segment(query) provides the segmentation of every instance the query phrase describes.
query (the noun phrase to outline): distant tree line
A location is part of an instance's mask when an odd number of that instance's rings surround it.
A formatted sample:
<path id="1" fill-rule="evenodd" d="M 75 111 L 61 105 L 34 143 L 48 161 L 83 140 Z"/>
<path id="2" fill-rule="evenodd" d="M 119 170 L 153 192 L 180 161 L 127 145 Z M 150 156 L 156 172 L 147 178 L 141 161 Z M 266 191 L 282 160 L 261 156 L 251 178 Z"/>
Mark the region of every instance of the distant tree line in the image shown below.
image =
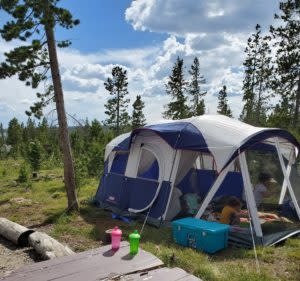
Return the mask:
<path id="1" fill-rule="evenodd" d="M 277 127 L 288 129 L 298 136 L 300 135 L 300 122 L 299 118 L 300 100 L 300 2 L 296 0 L 281 1 L 279 7 L 280 13 L 274 15 L 276 25 L 270 26 L 268 34 L 263 35 L 261 27 L 258 23 L 255 28 L 255 32 L 249 37 L 245 51 L 243 90 L 243 106 L 240 115 L 240 120 L 256 126 Z M 165 110 L 163 114 L 164 118 L 179 119 L 205 114 L 206 109 L 204 99 L 206 93 L 203 89 L 206 81 L 200 70 L 199 58 L 195 58 L 189 72 L 190 77 L 186 80 L 184 76 L 184 64 L 183 59 L 178 57 L 173 67 L 171 75 L 168 78 L 166 85 L 166 93 L 171 97 L 171 101 L 165 106 Z M 226 85 L 224 85 L 218 94 L 218 102 L 217 111 L 218 113 L 232 117 L 233 113 L 229 105 Z"/>
<path id="2" fill-rule="evenodd" d="M 263 126 L 278 127 L 288 129 L 299 135 L 300 129 L 299 111 L 300 107 L 300 6 L 300 2 L 296 0 L 281 1 L 279 7 L 281 13 L 273 15 L 276 21 L 276 26 L 270 26 L 268 35 L 263 36 L 260 24 L 256 25 L 255 31 L 248 40 L 247 46 L 245 50 L 246 58 L 244 63 L 245 73 L 243 84 L 243 96 L 244 106 L 240 118 L 243 121 L 258 126 Z M 279 101 L 274 103 L 274 98 Z"/>
<path id="3" fill-rule="evenodd" d="M 46 169 L 56 167 L 62 167 L 63 163 L 58 140 L 59 136 L 59 132 L 57 126 L 50 126 L 45 117 L 37 124 L 30 116 L 25 124 L 19 122 L 16 118 L 10 119 L 7 130 L 4 130 L 1 122 L 0 125 L 0 159 L 4 159 L 11 157 L 16 159 L 22 157 L 30 167 L 32 171 L 38 172 L 42 168 Z M 114 133 L 110 130 L 102 125 L 98 120 L 94 119 L 90 123 L 87 119 L 83 125 L 69 128 L 70 140 L 74 162 L 77 179 L 90 176 L 95 177 L 99 177 L 103 167 L 104 150 L 107 143 L 114 137 Z M 77 187 L 81 184 L 77 181 Z"/>

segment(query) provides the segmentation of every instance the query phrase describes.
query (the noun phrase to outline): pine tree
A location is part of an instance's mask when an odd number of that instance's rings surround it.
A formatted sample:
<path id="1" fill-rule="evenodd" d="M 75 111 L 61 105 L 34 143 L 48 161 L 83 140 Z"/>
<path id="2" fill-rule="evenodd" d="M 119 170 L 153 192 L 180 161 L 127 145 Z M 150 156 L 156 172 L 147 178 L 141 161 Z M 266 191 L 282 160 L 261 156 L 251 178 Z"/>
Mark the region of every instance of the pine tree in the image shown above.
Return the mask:
<path id="1" fill-rule="evenodd" d="M 39 142 L 35 141 L 36 142 L 31 142 L 29 145 L 28 156 L 28 160 L 31 166 L 33 171 L 37 172 L 40 170 L 42 158 L 42 150 L 40 145 Z"/>
<path id="2" fill-rule="evenodd" d="M 0 123 L 0 159 L 5 158 L 7 155 L 7 150 L 6 141 L 3 125 L 4 124 Z"/>
<path id="3" fill-rule="evenodd" d="M 128 84 L 127 71 L 118 66 L 117 66 L 112 69 L 112 78 L 107 78 L 107 80 L 104 84 L 105 88 L 109 93 L 113 97 L 109 99 L 105 105 L 106 110 L 105 113 L 109 117 L 105 121 L 105 125 L 114 130 L 117 136 L 127 127 L 129 126 L 129 116 L 126 111 L 128 107 L 129 99 L 125 99 L 128 94 Z"/>
<path id="4" fill-rule="evenodd" d="M 260 126 L 266 126 L 267 113 L 271 107 L 270 106 L 270 100 L 272 96 L 271 89 L 271 80 L 273 69 L 271 58 L 270 40 L 271 40 L 270 36 L 265 36 L 261 39 L 259 51 L 257 59 L 258 64 L 257 75 L 257 85 L 256 89 L 257 93 L 256 107 L 255 108 L 256 116 L 255 125 Z"/>
<path id="5" fill-rule="evenodd" d="M 243 82 L 243 92 L 244 90 L 243 99 L 244 104 L 240 117 L 240 119 L 245 122 L 249 124 L 254 124 L 255 122 L 255 95 L 253 89 L 252 68 L 252 59 L 248 53 L 246 60 L 244 64 L 245 68 L 245 76 Z M 246 48 L 245 53 L 249 52 L 249 48 Z"/>
<path id="6" fill-rule="evenodd" d="M 37 93 L 37 97 L 41 99 L 32 106 L 29 115 L 33 113 L 37 117 L 41 117 L 43 107 L 53 101 L 55 101 L 59 127 L 59 137 L 61 148 L 63 154 L 64 170 L 64 180 L 68 201 L 68 210 L 78 210 L 79 208 L 75 188 L 75 182 L 74 169 L 71 152 L 66 114 L 64 104 L 64 99 L 57 55 L 56 46 L 56 42 L 58 47 L 66 47 L 70 45 L 70 41 L 66 40 L 57 42 L 55 38 L 54 29 L 58 26 L 69 29 L 78 24 L 79 20 L 74 20 L 71 13 L 67 10 L 58 6 L 59 0 L 45 0 L 25 1 L 17 0 L 13 1 L 7 0 L 1 0 L 0 4 L 0 8 L 9 14 L 10 20 L 0 29 L 0 33 L 3 39 L 7 41 L 18 39 L 27 43 L 10 51 L 5 54 L 5 62 L 1 63 L 0 70 L 0 78 L 2 79 L 16 75 L 19 79 L 36 90 L 42 81 L 46 81 L 48 71 L 51 71 L 52 82 L 48 85 L 43 93 Z"/>
<path id="7" fill-rule="evenodd" d="M 229 117 L 232 117 L 232 112 L 228 104 L 227 95 L 226 89 L 227 90 L 225 84 L 222 89 L 219 91 L 218 98 L 218 108 L 217 112 L 220 114 L 225 115 Z"/>
<path id="8" fill-rule="evenodd" d="M 27 143 L 31 141 L 35 140 L 36 136 L 36 126 L 34 121 L 29 117 L 27 121 L 26 127 L 24 127 L 23 132 L 23 140 L 26 144 Z"/>
<path id="9" fill-rule="evenodd" d="M 146 122 L 145 115 L 144 117 L 143 109 L 145 106 L 144 102 L 141 100 L 141 96 L 137 94 L 135 102 L 133 104 L 132 123 L 132 129 L 134 129 L 145 126 Z"/>
<path id="10" fill-rule="evenodd" d="M 82 147 L 81 139 L 80 138 L 80 134 L 78 129 L 74 130 L 75 131 L 70 132 L 70 141 L 73 154 L 75 158 L 75 164 L 76 162 L 76 157 L 80 155 Z M 75 169 L 75 175 L 76 173 L 76 167 Z"/>
<path id="11" fill-rule="evenodd" d="M 98 120 L 94 119 L 91 123 L 91 126 L 89 128 L 89 138 L 90 142 L 97 141 L 95 142 L 100 142 L 103 138 L 103 130 L 101 124 Z"/>
<path id="12" fill-rule="evenodd" d="M 0 123 L 0 150 L 1 148 L 5 143 L 5 137 L 3 125 L 4 124 Z"/>
<path id="13" fill-rule="evenodd" d="M 292 114 L 293 108 L 290 103 L 288 99 L 288 97 L 283 97 L 283 98 L 280 103 L 276 105 L 274 109 L 269 116 L 267 121 L 268 125 L 268 126 L 273 127 L 287 129 L 291 126 L 292 120 Z"/>
<path id="14" fill-rule="evenodd" d="M 246 59 L 244 63 L 245 71 L 245 75 L 243 83 L 243 88 L 244 92 L 243 99 L 245 103 L 240 118 L 245 122 L 255 125 L 262 125 L 265 123 L 267 111 L 269 110 L 269 102 L 271 95 L 270 90 L 271 86 L 270 84 L 272 72 L 271 59 L 271 50 L 269 46 L 270 37 L 268 36 L 261 37 L 261 27 L 257 23 L 256 28 L 256 32 L 248 39 L 248 43 L 245 51 L 246 55 Z"/>
<path id="15" fill-rule="evenodd" d="M 9 121 L 7 132 L 7 141 L 6 139 L 7 144 L 12 146 L 11 153 L 14 157 L 17 157 L 19 155 L 22 143 L 22 128 L 17 119 L 15 118 L 13 118 L 13 119 Z"/>
<path id="16" fill-rule="evenodd" d="M 86 118 L 86 119 L 83 126 L 82 130 L 83 140 L 86 148 L 87 147 L 88 147 L 90 139 L 89 138 L 90 124 L 88 118 Z"/>
<path id="17" fill-rule="evenodd" d="M 186 90 L 186 85 L 187 83 L 184 78 L 183 71 L 183 60 L 178 57 L 172 70 L 172 74 L 169 76 L 168 81 L 166 85 L 166 93 L 171 96 L 172 101 L 166 106 L 166 110 L 163 114 L 164 118 L 169 118 L 175 120 L 186 118 L 190 115 L 189 111 L 189 107 L 186 105 L 187 99 L 185 94 Z"/>
<path id="18" fill-rule="evenodd" d="M 275 14 L 274 18 L 278 20 L 281 24 L 281 25 L 275 27 L 271 26 L 270 31 L 275 39 L 276 40 L 275 47 L 277 47 L 276 57 L 275 80 L 273 85 L 276 92 L 278 94 L 282 97 L 282 101 L 286 97 L 290 107 L 292 107 L 291 116 L 292 121 L 291 125 L 296 129 L 300 129 L 299 111 L 300 109 L 300 35 L 300 5 L 298 0 L 287 0 L 280 2 L 280 6 L 281 14 Z"/>
<path id="19" fill-rule="evenodd" d="M 21 183 L 29 183 L 30 178 L 29 174 L 29 170 L 26 164 L 24 162 L 20 167 L 19 171 L 18 182 Z"/>
<path id="20" fill-rule="evenodd" d="M 43 121 L 39 123 L 37 130 L 37 137 L 41 144 L 44 145 L 44 146 L 49 144 L 49 127 L 47 119 L 45 117 L 41 120 Z"/>
<path id="21" fill-rule="evenodd" d="M 192 104 L 190 111 L 191 112 L 191 116 L 196 116 L 203 115 L 205 112 L 205 105 L 203 97 L 207 94 L 207 92 L 201 90 L 201 85 L 206 83 L 206 81 L 203 75 L 201 75 L 200 70 L 200 65 L 199 61 L 197 57 L 195 57 L 192 66 L 191 64 L 191 68 L 188 73 L 192 76 L 188 85 L 188 91 L 192 98 L 191 100 Z"/>
<path id="22" fill-rule="evenodd" d="M 124 112 L 121 116 L 120 121 L 120 127 L 122 131 L 122 133 L 129 132 L 131 129 L 131 117 L 128 112 Z"/>

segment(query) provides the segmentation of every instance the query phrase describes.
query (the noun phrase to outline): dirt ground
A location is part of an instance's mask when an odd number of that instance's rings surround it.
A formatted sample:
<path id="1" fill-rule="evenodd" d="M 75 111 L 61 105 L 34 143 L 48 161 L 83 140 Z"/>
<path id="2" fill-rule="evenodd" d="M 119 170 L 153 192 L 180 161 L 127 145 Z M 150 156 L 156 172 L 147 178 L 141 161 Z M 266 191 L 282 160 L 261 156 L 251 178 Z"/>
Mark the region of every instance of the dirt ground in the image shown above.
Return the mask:
<path id="1" fill-rule="evenodd" d="M 0 278 L 8 275 L 13 271 L 25 265 L 40 261 L 40 260 L 38 256 L 32 248 L 24 247 L 18 247 L 13 244 L 0 236 Z"/>

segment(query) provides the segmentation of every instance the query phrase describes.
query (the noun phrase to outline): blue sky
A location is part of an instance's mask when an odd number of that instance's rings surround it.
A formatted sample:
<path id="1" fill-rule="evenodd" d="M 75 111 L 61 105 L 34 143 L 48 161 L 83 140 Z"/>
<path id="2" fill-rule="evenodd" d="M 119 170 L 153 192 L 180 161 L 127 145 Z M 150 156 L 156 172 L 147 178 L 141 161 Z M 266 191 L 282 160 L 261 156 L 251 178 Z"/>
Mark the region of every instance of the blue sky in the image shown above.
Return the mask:
<path id="1" fill-rule="evenodd" d="M 131 0 L 90 0 L 86 1 L 80 0 L 62 0 L 62 5 L 70 10 L 73 14 L 75 18 L 79 18 L 81 22 L 80 25 L 73 29 L 71 32 L 60 29 L 57 35 L 60 38 L 72 37 L 73 47 L 84 53 L 88 53 L 100 51 L 104 49 L 137 48 L 138 48 L 157 44 L 167 38 L 167 34 L 150 32 L 136 31 L 133 28 L 131 24 L 125 21 L 125 11 L 131 5 Z"/>
<path id="2" fill-rule="evenodd" d="M 171 100 L 165 93 L 164 84 L 178 55 L 185 60 L 185 75 L 188 80 L 188 70 L 195 55 L 199 58 L 203 74 L 208 82 L 204 87 L 208 92 L 205 98 L 207 113 L 215 113 L 217 104 L 216 95 L 223 85 L 227 85 L 230 106 L 237 118 L 242 110 L 242 89 L 244 50 L 247 39 L 254 30 L 255 25 L 259 22 L 265 30 L 274 22 L 273 15 L 278 9 L 279 0 L 245 0 L 241 1 L 231 0 L 110 0 L 61 0 L 61 5 L 69 9 L 75 17 L 80 19 L 81 24 L 70 31 L 57 28 L 56 33 L 57 39 L 70 39 L 74 42 L 70 48 L 59 50 L 59 59 L 67 112 L 82 120 L 86 118 L 105 120 L 104 105 L 109 97 L 103 86 L 104 81 L 109 77 L 113 66 L 119 65 L 126 69 L 128 74 L 131 105 L 138 93 L 146 103 L 145 114 L 149 123 L 162 119 L 163 106 Z M 23 114 L 35 100 L 35 92 L 14 78 L 0 81 L 0 120 L 5 126 L 14 115 L 23 122 L 28 118 Z M 0 62 L 4 59 L 3 53 L 20 44 L 17 40 L 9 43 L 0 38 Z M 54 119 L 51 106 L 45 110 L 45 115 L 50 119 Z M 8 18 L 0 11 L 0 26 Z M 130 105 L 128 112 L 132 110 Z"/>

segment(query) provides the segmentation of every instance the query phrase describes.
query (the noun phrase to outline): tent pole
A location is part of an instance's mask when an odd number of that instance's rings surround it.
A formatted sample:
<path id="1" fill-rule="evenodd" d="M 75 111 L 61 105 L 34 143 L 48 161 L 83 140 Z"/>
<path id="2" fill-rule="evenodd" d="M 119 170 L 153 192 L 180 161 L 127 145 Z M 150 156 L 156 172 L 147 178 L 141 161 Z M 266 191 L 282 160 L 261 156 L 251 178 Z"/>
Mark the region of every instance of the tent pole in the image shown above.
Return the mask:
<path id="1" fill-rule="evenodd" d="M 299 219 L 300 219 L 300 209 L 296 198 L 292 187 L 290 181 L 289 177 L 288 177 L 286 168 L 284 164 L 282 153 L 281 154 L 278 138 L 275 138 L 275 142 L 277 151 L 279 157 L 280 163 L 285 180 L 287 184 L 287 186 L 289 190 L 290 195 L 295 208 Z"/>
<path id="2" fill-rule="evenodd" d="M 170 191 L 169 195 L 168 200 L 164 214 L 163 213 L 162 219 L 165 220 L 169 207 L 175 184 L 175 180 L 178 169 L 179 162 L 182 154 L 182 152 L 176 149 L 174 154 L 172 167 L 170 172 L 169 181 L 171 184 Z"/>
<path id="3" fill-rule="evenodd" d="M 287 183 L 285 179 L 285 177 L 282 185 L 279 201 L 279 204 L 282 204 L 287 190 Z M 289 158 L 288 165 L 286 171 L 288 179 L 290 177 L 292 162 L 293 157 L 292 156 L 292 149 L 289 156 Z"/>
<path id="4" fill-rule="evenodd" d="M 257 236 L 262 238 L 263 236 L 261 225 L 259 220 L 257 208 L 254 197 L 253 193 L 252 188 L 248 167 L 246 159 L 245 152 L 241 152 L 243 153 L 239 154 L 239 158 L 241 169 L 244 185 L 244 189 L 246 197 L 246 200 L 249 207 L 249 211 L 252 219 L 255 232 Z"/>
<path id="5" fill-rule="evenodd" d="M 216 179 L 212 187 L 211 187 L 199 209 L 198 213 L 196 214 L 195 218 L 199 219 L 203 214 L 205 210 L 211 201 L 213 197 L 219 188 L 228 172 L 230 165 L 228 165 L 219 175 Z"/>

